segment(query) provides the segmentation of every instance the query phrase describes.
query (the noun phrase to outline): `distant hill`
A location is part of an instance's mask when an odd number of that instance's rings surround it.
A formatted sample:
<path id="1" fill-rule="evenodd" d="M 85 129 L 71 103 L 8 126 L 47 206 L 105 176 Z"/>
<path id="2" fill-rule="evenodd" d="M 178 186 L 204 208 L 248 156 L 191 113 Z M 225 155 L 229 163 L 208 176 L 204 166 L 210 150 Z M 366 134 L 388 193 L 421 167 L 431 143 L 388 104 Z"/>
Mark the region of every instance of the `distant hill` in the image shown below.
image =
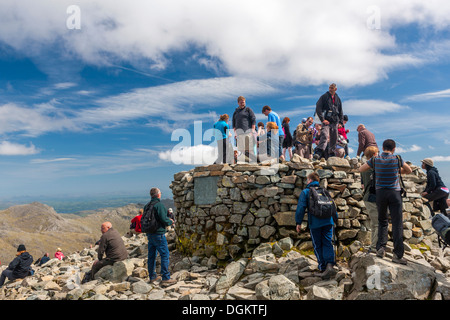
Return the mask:
<path id="1" fill-rule="evenodd" d="M 110 221 L 115 229 L 124 234 L 128 231 L 131 219 L 138 213 L 143 204 L 130 204 L 117 208 L 106 208 L 95 210 L 86 210 L 79 214 L 59 214 L 50 206 L 38 202 L 34 202 L 30 204 L 18 205 L 0 211 L 0 264 L 7 264 L 14 258 L 18 244 L 24 244 L 35 260 L 47 252 L 53 257 L 56 248 L 60 247 L 63 252 L 73 252 L 93 245 L 101 237 L 100 226 L 105 221 Z M 173 201 L 165 198 L 163 202 L 167 208 L 173 207 Z"/>
<path id="2" fill-rule="evenodd" d="M 34 197 L 25 196 L 21 198 L 14 198 L 6 200 L 0 200 L 0 210 L 3 210 L 13 206 L 32 203 L 36 201 L 47 204 L 55 209 L 59 213 L 73 213 L 77 214 L 84 211 L 90 211 L 105 208 L 113 208 L 125 206 L 130 203 L 143 204 L 147 203 L 150 200 L 148 196 L 111 195 L 94 195 L 96 196 L 85 197 L 79 196 L 65 197 L 61 196 L 57 197 L 38 197 L 39 201 Z M 173 199 L 164 199 L 163 202 L 168 200 L 167 204 L 173 203 Z"/>

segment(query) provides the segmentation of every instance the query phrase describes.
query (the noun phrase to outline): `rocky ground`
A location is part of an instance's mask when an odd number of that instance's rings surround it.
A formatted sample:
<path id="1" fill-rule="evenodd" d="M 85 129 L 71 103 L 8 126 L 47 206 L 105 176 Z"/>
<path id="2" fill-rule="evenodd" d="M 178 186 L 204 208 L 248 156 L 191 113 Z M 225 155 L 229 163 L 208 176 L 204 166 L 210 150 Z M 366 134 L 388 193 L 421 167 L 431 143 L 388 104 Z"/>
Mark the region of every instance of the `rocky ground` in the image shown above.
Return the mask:
<path id="1" fill-rule="evenodd" d="M 405 256 L 408 261 L 407 266 L 391 263 L 392 243 L 388 247 L 388 252 L 385 258 L 381 259 L 372 254 L 367 254 L 358 246 L 347 248 L 353 254 L 348 258 L 338 258 L 335 276 L 327 280 L 322 279 L 317 269 L 317 264 L 314 254 L 304 255 L 298 249 L 291 238 L 285 238 L 275 242 L 260 244 L 252 253 L 252 257 L 229 261 L 218 260 L 215 256 L 191 257 L 183 257 L 176 249 L 176 237 L 174 231 L 169 231 L 167 236 L 171 253 L 170 270 L 177 283 L 168 287 L 162 287 L 160 282 L 148 283 L 147 258 L 147 239 L 142 235 L 130 239 L 124 238 L 129 254 L 129 259 L 101 269 L 94 280 L 81 285 L 84 274 L 89 271 L 96 256 L 96 247 L 69 254 L 61 261 L 54 258 L 41 267 L 34 266 L 35 274 L 24 279 L 6 282 L 0 290 L 0 299 L 5 300 L 403 300 L 410 299 L 425 300 L 429 299 L 436 300 L 450 299 L 450 251 L 436 247 L 416 249 L 407 244 Z"/>

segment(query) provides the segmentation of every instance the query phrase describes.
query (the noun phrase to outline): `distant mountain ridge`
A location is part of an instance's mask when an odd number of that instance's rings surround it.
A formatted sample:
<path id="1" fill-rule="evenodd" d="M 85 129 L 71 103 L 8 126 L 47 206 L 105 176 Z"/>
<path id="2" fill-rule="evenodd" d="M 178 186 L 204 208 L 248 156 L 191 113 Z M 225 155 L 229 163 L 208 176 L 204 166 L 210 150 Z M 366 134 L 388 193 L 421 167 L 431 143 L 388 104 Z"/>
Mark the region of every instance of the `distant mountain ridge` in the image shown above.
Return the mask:
<path id="1" fill-rule="evenodd" d="M 99 195 L 93 195 L 95 196 L 85 197 L 76 196 L 70 197 L 71 196 L 63 197 L 30 197 L 16 198 L 5 200 L 6 199 L 0 200 L 0 210 L 4 210 L 14 206 L 25 204 L 29 204 L 37 201 L 41 203 L 44 203 L 54 208 L 57 213 L 72 213 L 77 214 L 84 211 L 89 211 L 107 208 L 112 208 L 121 207 L 131 203 L 139 203 L 144 204 L 150 200 L 148 196 L 135 196 L 121 195 L 113 196 L 109 195 L 105 196 Z"/>
<path id="2" fill-rule="evenodd" d="M 116 208 L 106 208 L 94 210 L 88 210 L 78 214 L 57 213 L 53 207 L 38 202 L 34 202 L 29 204 L 17 205 L 4 210 L 0 210 L 0 261 L 2 265 L 7 264 L 14 258 L 19 244 L 24 244 L 35 260 L 40 257 L 47 251 L 52 258 L 58 246 L 65 252 L 72 252 L 90 247 L 101 237 L 100 226 L 105 221 L 110 221 L 115 229 L 124 235 L 129 230 L 130 220 L 137 215 L 143 204 L 129 204 Z M 162 199 L 167 208 L 173 207 L 173 202 L 169 199 Z"/>

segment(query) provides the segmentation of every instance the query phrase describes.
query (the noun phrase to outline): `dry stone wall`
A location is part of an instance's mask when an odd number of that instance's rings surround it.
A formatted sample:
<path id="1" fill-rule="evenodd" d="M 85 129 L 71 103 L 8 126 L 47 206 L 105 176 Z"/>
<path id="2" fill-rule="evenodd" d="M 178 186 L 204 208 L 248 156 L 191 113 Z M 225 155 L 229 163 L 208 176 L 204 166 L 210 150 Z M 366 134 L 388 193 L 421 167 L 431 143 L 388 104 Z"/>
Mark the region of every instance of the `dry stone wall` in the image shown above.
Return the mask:
<path id="1" fill-rule="evenodd" d="M 294 247 L 301 251 L 313 250 L 309 232 L 302 232 L 298 234 L 295 230 L 295 212 L 299 196 L 306 184 L 306 176 L 315 170 L 321 177 L 321 185 L 329 190 L 337 206 L 339 217 L 336 230 L 341 244 L 338 249 L 339 257 L 349 257 L 363 246 L 370 244 L 371 233 L 369 219 L 364 203 L 359 169 L 361 162 L 357 159 L 344 159 L 333 157 L 327 160 L 313 161 L 294 156 L 293 161 L 268 165 L 238 164 L 233 165 L 219 164 L 197 167 L 189 171 L 175 173 L 171 187 L 176 208 L 176 230 L 179 248 L 184 254 L 214 256 L 221 260 L 242 257 L 250 257 L 252 250 L 262 243 L 267 242 L 273 243 L 281 239 L 289 237 L 294 240 Z M 431 227 L 430 214 L 420 195 L 426 184 L 426 174 L 418 167 L 412 165 L 413 173 L 403 176 L 407 193 L 403 200 L 404 236 L 405 242 L 416 245 L 430 244 L 437 239 Z M 306 214 L 304 223 L 306 227 Z"/>

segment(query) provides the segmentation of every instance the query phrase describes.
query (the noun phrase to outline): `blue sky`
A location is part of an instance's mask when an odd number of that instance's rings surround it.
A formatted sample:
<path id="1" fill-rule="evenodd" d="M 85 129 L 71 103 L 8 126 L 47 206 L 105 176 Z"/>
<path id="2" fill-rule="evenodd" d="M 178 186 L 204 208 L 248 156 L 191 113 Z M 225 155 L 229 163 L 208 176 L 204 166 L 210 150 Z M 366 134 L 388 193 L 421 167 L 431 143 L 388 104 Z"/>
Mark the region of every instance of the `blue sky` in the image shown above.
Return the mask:
<path id="1" fill-rule="evenodd" d="M 260 121 L 266 121 L 260 110 L 267 104 L 282 117 L 289 116 L 292 128 L 303 118 L 313 114 L 315 103 L 331 82 L 337 83 L 345 114 L 349 116 L 351 156 L 355 156 L 357 145 L 356 127 L 361 123 L 374 133 L 379 144 L 386 138 L 397 140 L 399 154 L 418 166 L 424 157 L 432 157 L 446 184 L 450 186 L 450 36 L 450 4 L 445 1 L 264 1 L 19 1 L 2 0 L 0 4 L 0 174 L 0 198 L 31 196 L 88 195 L 113 193 L 147 196 L 152 185 L 160 187 L 164 196 L 171 196 L 169 186 L 175 172 L 189 169 L 203 160 L 212 161 L 209 153 L 214 145 L 208 137 L 208 131 L 222 113 L 232 114 L 237 105 L 236 98 L 243 94 Z M 182 154 L 172 152 L 180 143 L 180 135 L 187 146 Z M 193 164 L 190 154 L 198 155 Z"/>

